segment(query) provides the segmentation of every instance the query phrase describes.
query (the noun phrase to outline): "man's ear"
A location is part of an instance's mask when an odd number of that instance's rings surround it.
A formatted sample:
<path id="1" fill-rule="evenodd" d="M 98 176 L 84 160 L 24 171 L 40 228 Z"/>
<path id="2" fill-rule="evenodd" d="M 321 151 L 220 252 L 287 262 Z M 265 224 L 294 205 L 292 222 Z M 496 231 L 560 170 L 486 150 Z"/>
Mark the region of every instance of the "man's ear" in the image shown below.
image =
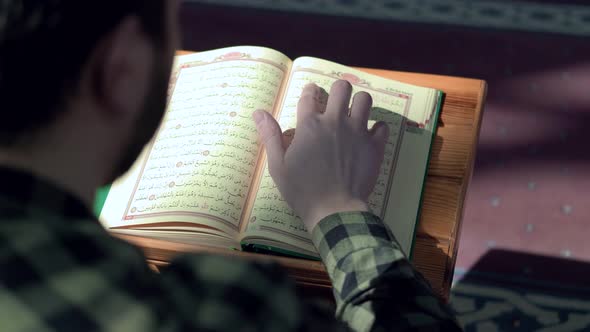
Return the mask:
<path id="1" fill-rule="evenodd" d="M 150 39 L 143 31 L 138 18 L 134 16 L 129 16 L 124 19 L 108 34 L 101 40 L 95 48 L 89 64 L 90 68 L 90 95 L 96 105 L 107 117 L 115 116 L 116 121 L 124 117 L 133 116 L 141 110 L 145 96 L 149 88 L 154 58 L 154 49 Z"/>

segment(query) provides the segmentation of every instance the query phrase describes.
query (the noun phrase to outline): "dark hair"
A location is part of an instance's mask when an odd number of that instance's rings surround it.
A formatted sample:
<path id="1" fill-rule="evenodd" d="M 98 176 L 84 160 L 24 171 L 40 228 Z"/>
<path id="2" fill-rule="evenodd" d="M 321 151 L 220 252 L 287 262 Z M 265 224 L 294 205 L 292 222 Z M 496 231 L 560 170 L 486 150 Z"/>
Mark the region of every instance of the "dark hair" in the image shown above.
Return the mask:
<path id="1" fill-rule="evenodd" d="M 81 71 L 99 40 L 118 25 L 123 18 L 133 14 L 138 16 L 144 30 L 154 41 L 157 46 L 161 46 L 165 37 L 165 0 L 0 0 L 0 146 L 8 146 L 54 120 L 62 109 L 64 100 L 67 95 L 75 92 L 79 81 Z"/>

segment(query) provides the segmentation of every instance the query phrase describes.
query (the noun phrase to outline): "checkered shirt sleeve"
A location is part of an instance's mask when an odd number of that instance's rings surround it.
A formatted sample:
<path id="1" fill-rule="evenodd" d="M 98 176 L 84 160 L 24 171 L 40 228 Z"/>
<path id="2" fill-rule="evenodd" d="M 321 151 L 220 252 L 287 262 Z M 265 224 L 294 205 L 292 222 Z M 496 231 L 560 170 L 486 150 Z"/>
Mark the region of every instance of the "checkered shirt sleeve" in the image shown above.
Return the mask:
<path id="1" fill-rule="evenodd" d="M 320 222 L 313 230 L 312 239 L 319 252 L 333 283 L 333 291 L 337 304 L 336 317 L 340 320 L 346 322 L 353 331 L 456 331 L 461 330 L 457 323 L 451 310 L 436 297 L 428 283 L 420 273 L 416 271 L 406 258 L 396 240 L 377 216 L 366 212 L 351 212 L 331 215 Z"/>

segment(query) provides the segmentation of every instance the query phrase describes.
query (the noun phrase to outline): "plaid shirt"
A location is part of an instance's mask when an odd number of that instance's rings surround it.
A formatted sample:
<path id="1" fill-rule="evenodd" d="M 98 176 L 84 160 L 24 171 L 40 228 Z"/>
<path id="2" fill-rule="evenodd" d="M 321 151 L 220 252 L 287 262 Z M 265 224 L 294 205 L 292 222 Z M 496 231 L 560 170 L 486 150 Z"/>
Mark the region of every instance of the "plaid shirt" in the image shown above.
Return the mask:
<path id="1" fill-rule="evenodd" d="M 1 169 L 0 178 L 0 331 L 193 331 L 329 331 L 336 330 L 453 331 L 459 329 L 449 309 L 438 301 L 423 278 L 414 270 L 377 217 L 367 213 L 345 213 L 333 215 L 323 220 L 313 231 L 313 239 L 332 279 L 337 306 L 336 315 L 316 305 L 305 303 L 295 295 L 294 284 L 277 264 L 255 263 L 207 255 L 187 255 L 179 258 L 159 275 L 148 269 L 141 251 L 125 242 L 111 237 L 89 210 L 79 200 L 48 182 L 16 170 Z"/>

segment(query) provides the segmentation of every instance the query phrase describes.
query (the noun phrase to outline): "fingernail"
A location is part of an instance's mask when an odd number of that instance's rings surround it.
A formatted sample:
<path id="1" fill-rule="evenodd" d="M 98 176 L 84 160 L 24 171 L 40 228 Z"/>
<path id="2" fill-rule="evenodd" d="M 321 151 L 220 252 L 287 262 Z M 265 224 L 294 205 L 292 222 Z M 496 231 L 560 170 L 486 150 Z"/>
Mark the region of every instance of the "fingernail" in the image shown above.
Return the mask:
<path id="1" fill-rule="evenodd" d="M 256 124 L 258 124 L 263 120 L 265 115 L 264 116 L 264 111 L 258 110 L 257 110 L 252 115 L 254 120 Z"/>

